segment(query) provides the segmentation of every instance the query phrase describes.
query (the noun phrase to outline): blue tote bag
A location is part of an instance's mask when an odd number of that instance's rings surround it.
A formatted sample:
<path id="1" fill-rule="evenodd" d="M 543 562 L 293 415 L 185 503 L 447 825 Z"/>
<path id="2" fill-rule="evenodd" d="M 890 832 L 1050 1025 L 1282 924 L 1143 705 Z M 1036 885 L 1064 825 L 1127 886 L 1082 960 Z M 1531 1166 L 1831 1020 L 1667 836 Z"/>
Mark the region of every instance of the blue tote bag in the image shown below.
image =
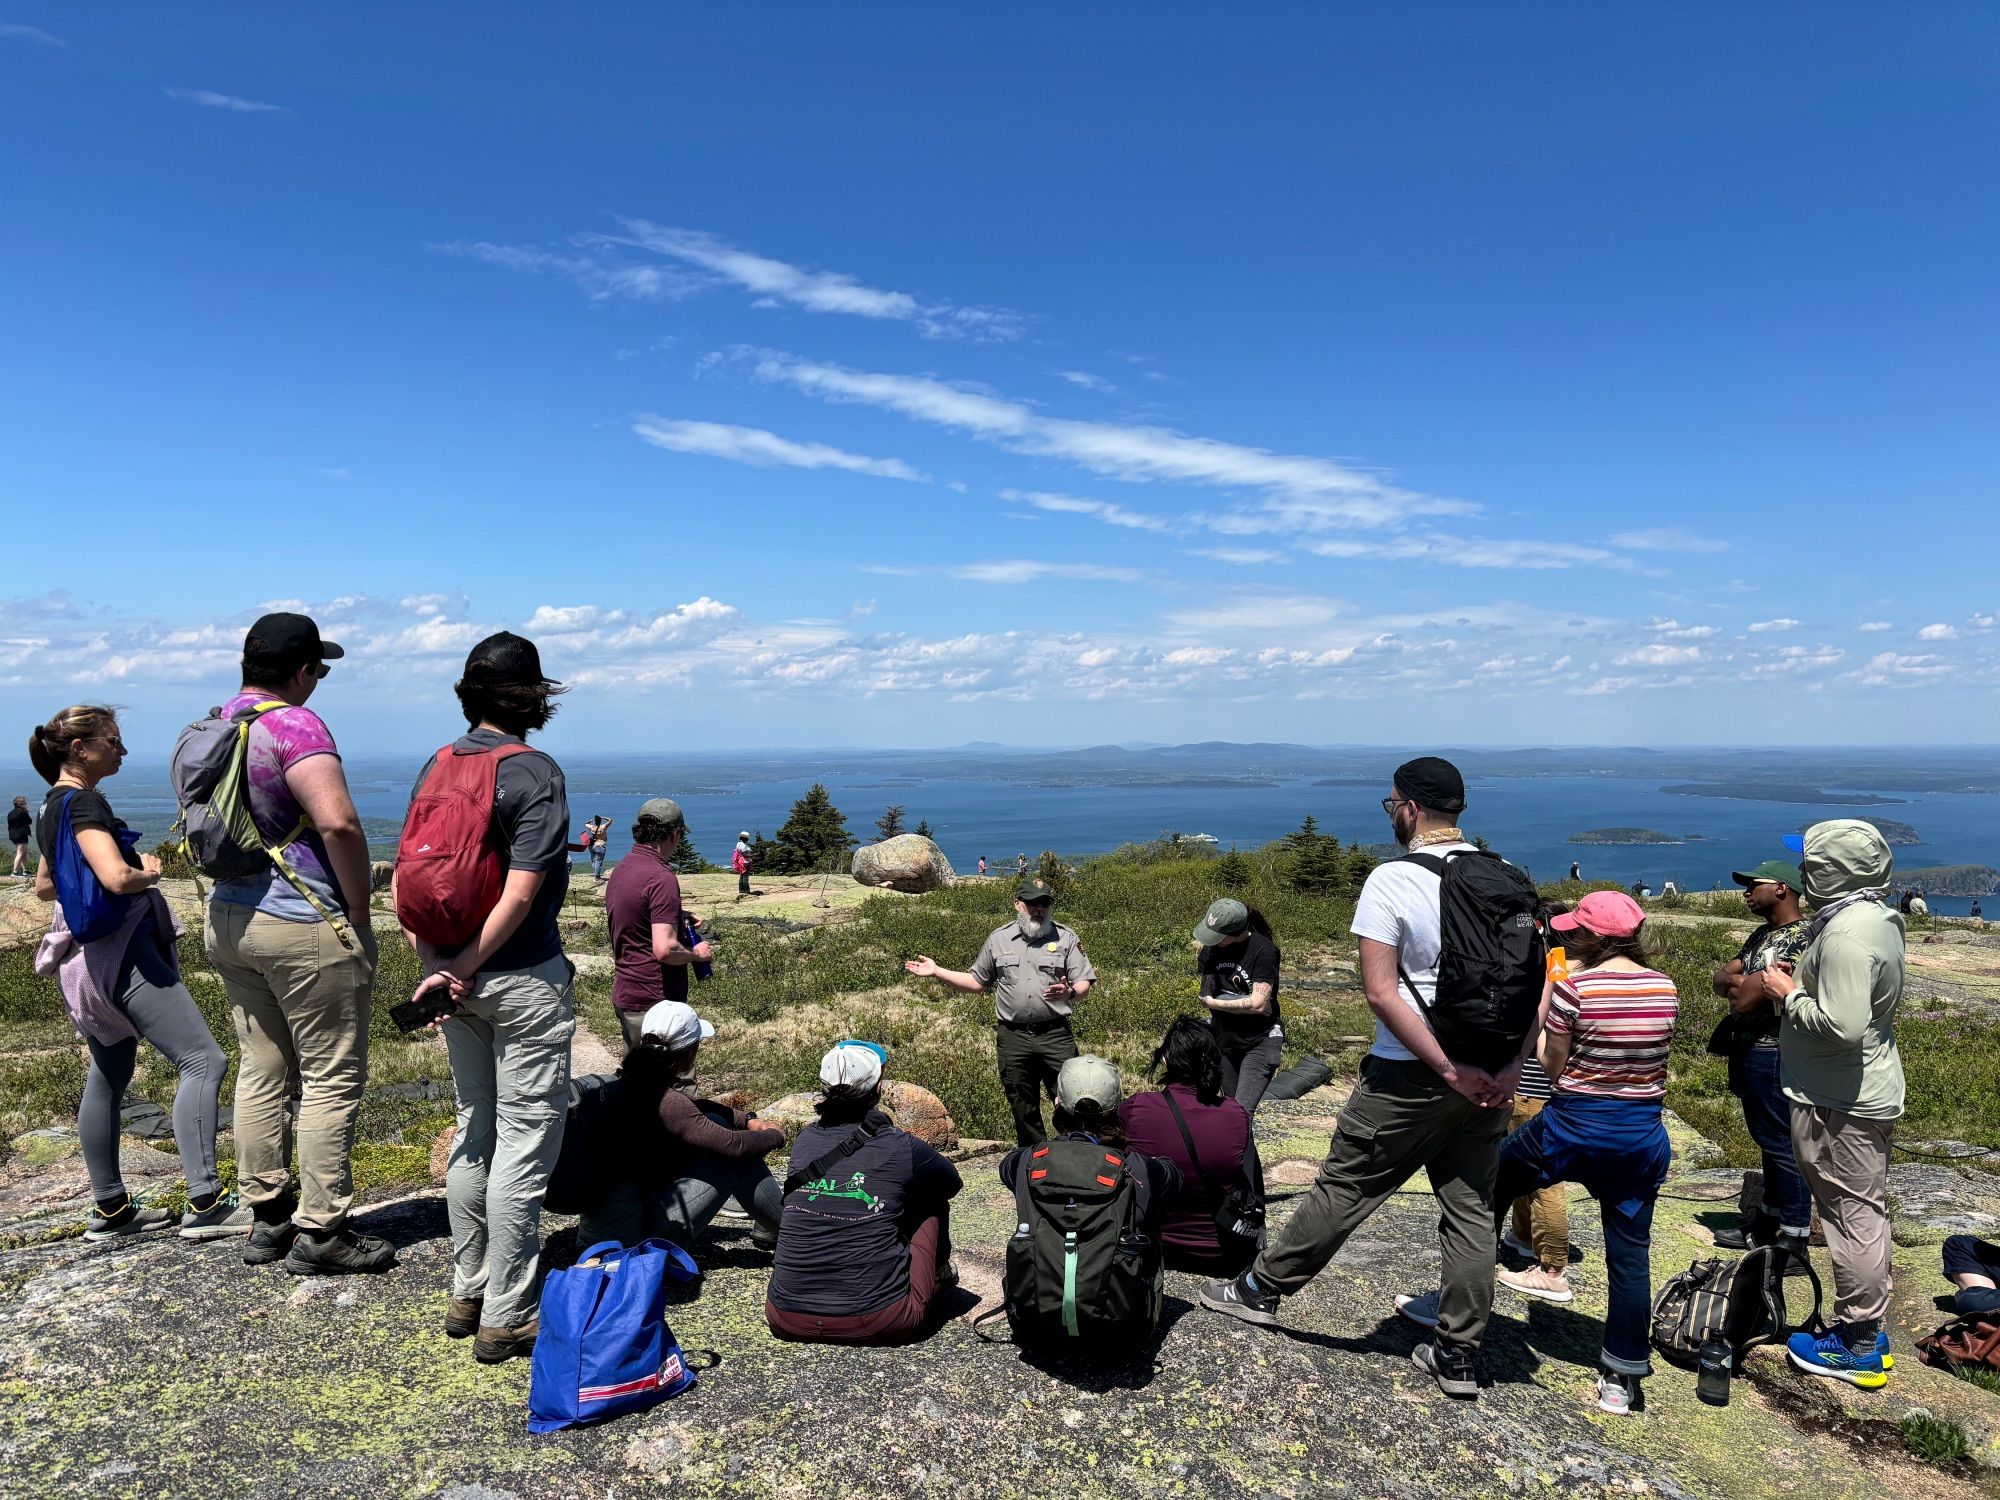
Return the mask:
<path id="1" fill-rule="evenodd" d="M 106 890 L 91 867 L 78 842 L 71 819 L 72 790 L 62 802 L 52 864 L 52 877 L 67 927 L 77 943 L 90 943 L 116 932 L 126 913 L 132 898 L 115 895 Z M 128 832 L 120 835 L 121 847 L 129 849 L 139 836 Z"/>
<path id="2" fill-rule="evenodd" d="M 548 1433 L 641 1410 L 675 1396 L 696 1382 L 665 1319 L 666 1280 L 690 1281 L 701 1274 L 690 1256 L 665 1240 L 653 1239 L 628 1249 L 613 1240 L 590 1246 L 572 1268 L 551 1272 L 545 1279 L 540 1305 L 540 1324 L 532 1360 L 529 1431 Z"/>

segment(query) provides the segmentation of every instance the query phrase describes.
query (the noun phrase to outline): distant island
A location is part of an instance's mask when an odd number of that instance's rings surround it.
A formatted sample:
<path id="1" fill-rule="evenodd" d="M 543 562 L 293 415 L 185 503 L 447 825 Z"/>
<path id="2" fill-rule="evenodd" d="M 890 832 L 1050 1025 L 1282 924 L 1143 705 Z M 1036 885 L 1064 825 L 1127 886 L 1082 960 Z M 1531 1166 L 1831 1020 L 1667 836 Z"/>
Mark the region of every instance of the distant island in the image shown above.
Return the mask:
<path id="1" fill-rule="evenodd" d="M 1921 888 L 1926 895 L 1953 897 L 1988 897 L 2000 895 L 2000 871 L 1985 865 L 1955 865 L 1895 871 L 1892 882 L 1892 895 L 1906 888 Z"/>
<path id="2" fill-rule="evenodd" d="M 1784 802 L 1809 805 L 1857 806 L 1901 805 L 1906 799 L 1862 793 L 1830 793 L 1816 786 L 1777 782 L 1704 782 L 1661 786 L 1660 790 L 1667 794 L 1741 800 Z"/>
<path id="3" fill-rule="evenodd" d="M 1653 830 L 1640 828 L 1613 827 L 1586 831 L 1570 835 L 1564 842 L 1572 844 L 1608 846 L 1645 846 L 1678 845 L 1686 840 Z"/>
<path id="4" fill-rule="evenodd" d="M 1883 818 L 1865 818 L 1858 821 L 1870 823 L 1880 832 L 1887 843 L 1893 846 L 1913 846 L 1921 843 L 1921 839 L 1916 829 L 1908 824 Z M 1803 833 L 1813 825 L 1809 823 L 1801 826 L 1799 831 Z"/>

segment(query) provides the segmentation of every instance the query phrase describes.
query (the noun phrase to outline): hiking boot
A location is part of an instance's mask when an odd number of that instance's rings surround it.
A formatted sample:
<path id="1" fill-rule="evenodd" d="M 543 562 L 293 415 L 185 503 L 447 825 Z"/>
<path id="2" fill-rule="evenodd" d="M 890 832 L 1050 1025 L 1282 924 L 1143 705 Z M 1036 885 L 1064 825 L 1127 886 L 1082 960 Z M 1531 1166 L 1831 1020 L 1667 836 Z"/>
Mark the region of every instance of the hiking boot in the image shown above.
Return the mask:
<path id="1" fill-rule="evenodd" d="M 253 1226 L 253 1215 L 250 1207 L 239 1202 L 235 1193 L 218 1197 L 208 1210 L 198 1211 L 191 1208 L 181 1217 L 179 1228 L 180 1238 L 201 1241 L 223 1238 L 249 1233 Z"/>
<path id="2" fill-rule="evenodd" d="M 1888 1377 L 1883 1355 L 1881 1333 L 1865 1353 L 1857 1353 L 1849 1347 L 1844 1327 L 1837 1325 L 1817 1339 L 1805 1331 L 1792 1334 L 1787 1345 L 1788 1357 L 1793 1365 L 1807 1372 L 1845 1381 L 1863 1389 L 1879 1389 L 1887 1384 Z"/>
<path id="3" fill-rule="evenodd" d="M 1522 1295 L 1556 1303 L 1570 1303 L 1574 1297 L 1574 1290 L 1567 1275 L 1537 1264 L 1523 1271 L 1501 1270 L 1496 1272 L 1495 1281 Z"/>
<path id="4" fill-rule="evenodd" d="M 389 1242 L 378 1237 L 358 1234 L 345 1227 L 323 1238 L 307 1232 L 299 1232 L 283 1262 L 285 1271 L 294 1275 L 317 1275 L 375 1273 L 386 1271 L 394 1265 L 395 1249 Z"/>
<path id="5" fill-rule="evenodd" d="M 1638 1377 L 1606 1371 L 1599 1371 L 1597 1405 L 1600 1410 L 1617 1415 L 1632 1415 L 1642 1407 Z"/>
<path id="6" fill-rule="evenodd" d="M 94 1209 L 88 1218 L 83 1238 L 91 1242 L 104 1242 L 142 1235 L 149 1232 L 168 1228 L 176 1222 L 171 1214 L 159 1209 L 143 1208 L 128 1200 L 122 1209 L 110 1216 Z"/>
<path id="7" fill-rule="evenodd" d="M 1441 1293 L 1435 1289 L 1416 1295 L 1398 1294 L 1395 1299 L 1395 1309 L 1399 1315 L 1423 1328 L 1435 1329 L 1439 1321 L 1439 1305 Z"/>
<path id="8" fill-rule="evenodd" d="M 1715 1232 L 1713 1239 L 1718 1248 L 1742 1251 L 1773 1243 L 1778 1234 L 1779 1225 L 1776 1219 L 1760 1214 L 1749 1220 L 1741 1220 L 1736 1226 Z"/>
<path id="9" fill-rule="evenodd" d="M 1412 1352 L 1412 1363 L 1432 1376 L 1443 1393 L 1456 1399 L 1468 1400 L 1477 1399 L 1479 1392 L 1479 1367 L 1474 1353 L 1456 1346 L 1434 1341 L 1418 1345 Z"/>
<path id="10" fill-rule="evenodd" d="M 529 1318 L 526 1323 L 513 1328 L 479 1325 L 473 1347 L 475 1361 L 485 1364 L 497 1364 L 516 1357 L 526 1357 L 532 1355 L 538 1332 L 538 1314 Z"/>
<path id="11" fill-rule="evenodd" d="M 1251 1272 L 1237 1278 L 1226 1280 L 1210 1280 L 1205 1283 L 1200 1294 L 1200 1304 L 1210 1309 L 1259 1326 L 1274 1327 L 1278 1324 L 1279 1295 L 1260 1288 L 1252 1289 L 1245 1284 L 1251 1281 Z"/>
<path id="12" fill-rule="evenodd" d="M 470 1337 L 479 1331 L 484 1298 L 466 1298 L 452 1297 L 449 1303 L 443 1326 L 447 1336 L 456 1339 Z"/>
<path id="13" fill-rule="evenodd" d="M 278 1220 L 256 1219 L 252 1224 L 242 1258 L 245 1264 L 253 1266 L 270 1264 L 286 1259 L 298 1234 L 296 1227 L 286 1218 Z"/>
<path id="14" fill-rule="evenodd" d="M 750 1242 L 753 1250 L 774 1253 L 778 1244 L 778 1230 L 759 1224 L 752 1229 Z"/>

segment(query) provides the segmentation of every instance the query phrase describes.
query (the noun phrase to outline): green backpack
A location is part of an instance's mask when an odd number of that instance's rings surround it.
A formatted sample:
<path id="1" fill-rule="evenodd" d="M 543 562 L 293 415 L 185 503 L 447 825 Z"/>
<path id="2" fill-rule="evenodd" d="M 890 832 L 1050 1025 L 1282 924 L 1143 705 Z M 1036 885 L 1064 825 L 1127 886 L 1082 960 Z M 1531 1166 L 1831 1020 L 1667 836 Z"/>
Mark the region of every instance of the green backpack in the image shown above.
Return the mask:
<path id="1" fill-rule="evenodd" d="M 1006 1245 L 1004 1308 L 1016 1344 L 1120 1358 L 1151 1342 L 1157 1331 L 1163 1297 L 1162 1246 L 1140 1223 L 1139 1195 L 1125 1149 L 1082 1140 L 1053 1140 L 1021 1156 L 1015 1190 L 1019 1226 Z"/>

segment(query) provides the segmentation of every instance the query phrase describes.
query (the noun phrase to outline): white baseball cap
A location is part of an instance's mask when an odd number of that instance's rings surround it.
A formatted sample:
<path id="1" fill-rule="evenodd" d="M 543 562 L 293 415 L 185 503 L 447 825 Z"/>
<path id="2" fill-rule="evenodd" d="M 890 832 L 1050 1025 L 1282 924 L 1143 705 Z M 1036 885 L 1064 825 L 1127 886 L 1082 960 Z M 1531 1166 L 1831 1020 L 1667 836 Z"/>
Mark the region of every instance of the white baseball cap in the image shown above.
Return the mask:
<path id="1" fill-rule="evenodd" d="M 880 1082 L 886 1061 L 886 1049 L 875 1043 L 847 1038 L 836 1043 L 822 1058 L 819 1074 L 822 1084 L 829 1088 L 839 1087 L 863 1093 Z"/>
<path id="2" fill-rule="evenodd" d="M 671 1051 L 678 1052 L 715 1035 L 715 1027 L 700 1017 L 691 1006 L 679 1001 L 664 1001 L 646 1010 L 642 1024 L 642 1036 L 659 1041 Z"/>

